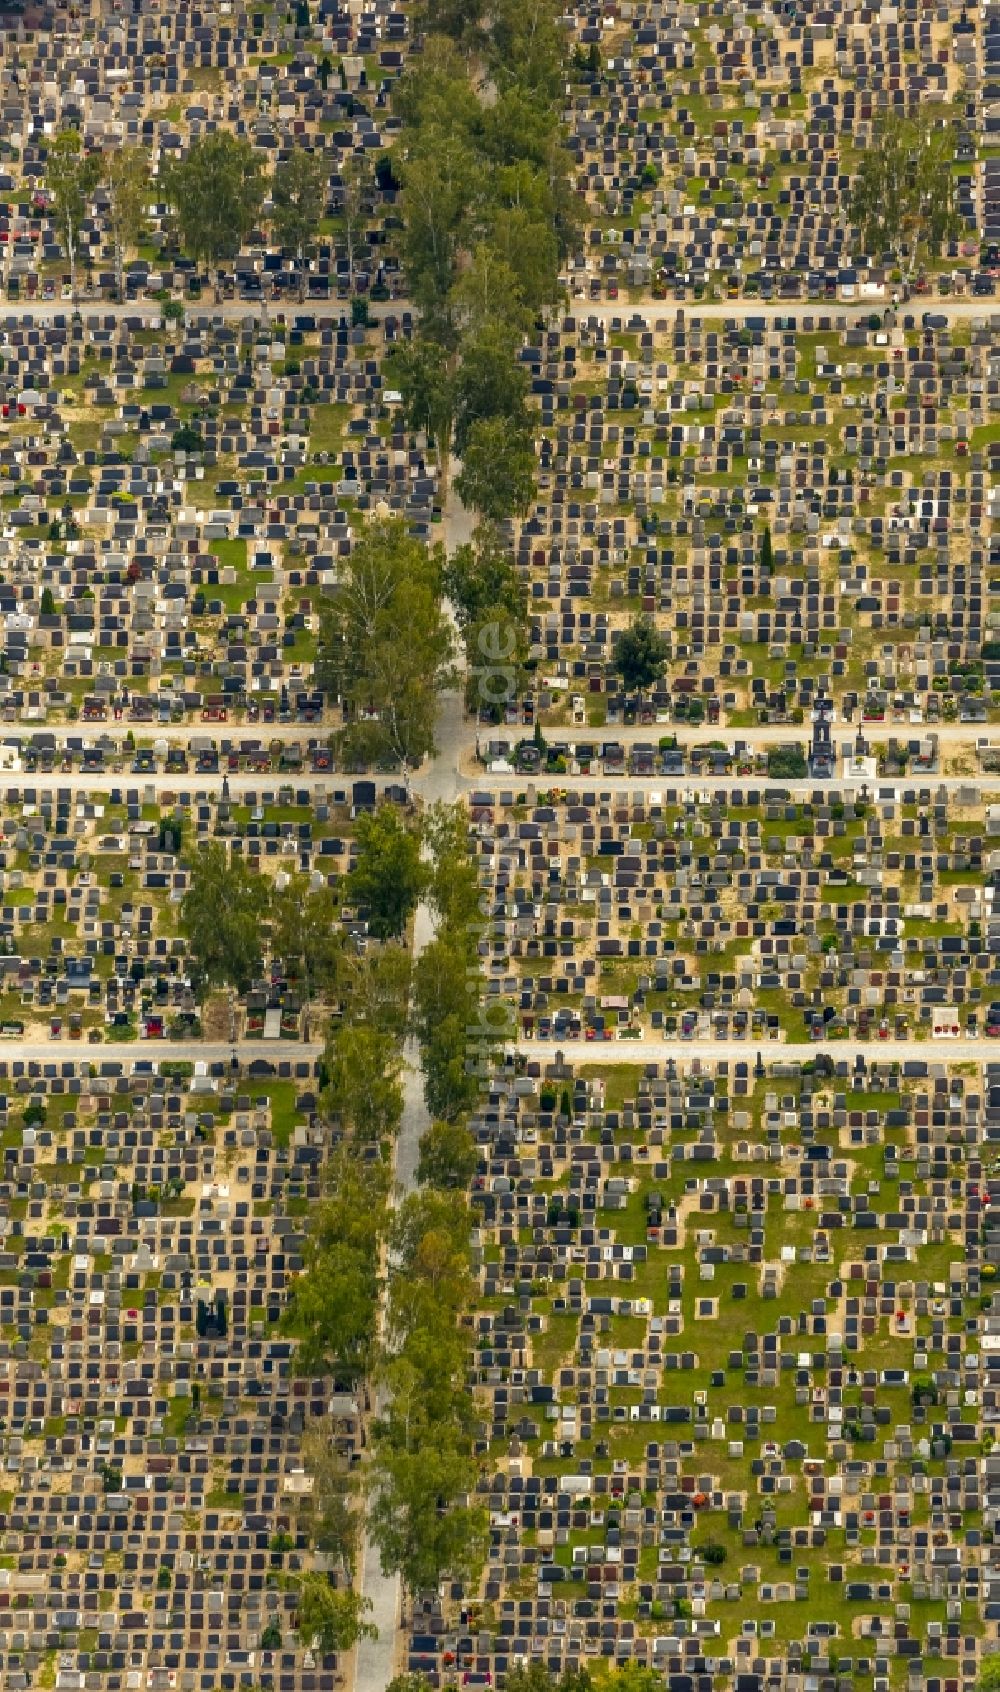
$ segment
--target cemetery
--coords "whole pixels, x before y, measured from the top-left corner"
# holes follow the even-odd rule
[[[545,1],[207,0],[206,5],[10,0],[0,26],[0,1685],[22,1692],[420,1692],[448,1686],[550,1692],[992,1692],[1000,1682],[999,1235],[1000,1039],[1000,303],[1000,9],[987,4],[626,0],[558,9]]]

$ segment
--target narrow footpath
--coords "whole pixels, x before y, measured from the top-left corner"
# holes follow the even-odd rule
[[[360,1641],[355,1656],[355,1692],[382,1692],[396,1673],[401,1613],[401,1584],[398,1577],[383,1575],[378,1547],[364,1539],[361,1557],[361,1591],[373,1604],[369,1619],[378,1629],[377,1638]],[[435,731],[437,753],[411,780],[412,791],[425,805],[454,802],[465,788],[458,775],[466,732],[463,691],[464,678],[460,674],[458,687],[441,695]],[[420,1051],[415,1040],[406,1042],[403,1077],[404,1109],[395,1151],[395,1204],[415,1190],[420,1138],[431,1122],[424,1098]],[[453,474],[443,510],[443,540],[449,555],[472,536],[474,517],[455,495]],[[414,962],[435,936],[434,913],[423,901],[415,911],[412,948]]]

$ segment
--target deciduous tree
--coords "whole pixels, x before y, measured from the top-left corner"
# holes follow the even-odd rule
[[[271,906],[271,950],[282,962],[290,975],[301,982],[306,1000],[330,989],[336,978],[342,951],[339,903],[332,889],[325,884],[314,888],[305,874],[294,874],[288,878],[283,888],[274,890]]]
[[[411,952],[406,944],[384,943],[360,954],[345,947],[340,955],[335,990],[352,1021],[371,1027],[400,1043],[406,1037],[411,978]]]
[[[307,1501],[306,1518],[310,1540],[314,1549],[330,1560],[349,1581],[354,1577],[360,1538],[359,1476],[346,1453],[339,1448],[337,1423],[331,1415],[309,1421],[303,1434],[301,1447],[303,1464],[312,1481],[312,1488]]]
[[[329,184],[329,172],[322,154],[297,145],[276,167],[271,191],[274,233],[282,247],[294,253],[299,265],[299,297],[304,299],[306,278],[306,258],[316,239],[326,206]]]
[[[389,1411],[376,1432],[371,1492],[368,1510],[368,1530],[379,1550],[384,1572],[399,1574],[408,1592],[434,1591],[444,1575],[469,1579],[480,1569],[487,1542],[488,1517],[472,1497],[477,1469],[466,1440],[428,1416],[420,1393],[407,1392],[399,1380]]]
[[[337,210],[344,236],[344,246],[348,263],[348,286],[352,295],[354,290],[355,266],[359,241],[364,230],[367,218],[368,196],[372,179],[369,155],[362,153],[350,155],[341,166],[339,191],[336,197]]]
[[[559,22],[559,8],[554,0],[496,0],[491,17],[491,42],[490,65],[499,86],[504,87],[516,83],[542,100],[552,103],[558,100],[564,76],[563,63],[563,39]]]
[[[434,123],[422,130],[409,148],[395,155],[395,166],[403,184],[403,254],[410,294],[440,338],[448,337],[450,291],[457,277],[470,209],[475,195],[476,160],[465,136]]]
[[[397,388],[402,398],[402,409],[408,428],[424,431],[437,454],[443,482],[447,483],[447,469],[452,437],[455,401],[455,383],[448,352],[436,341],[420,334],[409,341],[396,343],[390,350],[385,362],[387,386]]]
[[[529,380],[523,367],[515,358],[517,343],[510,333],[498,325],[487,325],[466,337],[461,350],[461,359],[456,377],[455,445],[458,452],[463,458],[476,422],[503,420],[520,434],[529,427],[526,404]]]
[[[452,605],[459,628],[463,631],[480,621],[487,612],[501,610],[520,621],[525,616],[526,596],[509,551],[495,525],[482,525],[475,533],[472,540],[456,548],[445,565],[443,579],[444,590]]]
[[[480,888],[475,859],[470,852],[468,811],[462,803],[448,804],[440,803],[430,807],[424,816],[423,839],[430,857],[431,869],[426,896],[439,917],[439,931],[464,937],[464,942],[473,954],[479,936],[486,932],[484,895]]]
[[[79,233],[90,200],[101,177],[102,161],[99,154],[85,152],[78,130],[68,129],[59,132],[48,148],[45,169],[45,181],[53,197],[57,223],[65,248],[70,271],[72,302],[77,303],[77,266]]]
[[[954,200],[953,136],[950,124],[944,124],[934,107],[922,107],[911,118],[892,113],[876,121],[869,145],[861,152],[851,190],[850,217],[861,236],[866,254],[876,259],[890,252],[908,280],[922,256],[937,257],[944,242],[957,236],[963,226]]]
[[[437,1122],[431,1124],[421,1137],[419,1144],[418,1181],[441,1190],[465,1190],[478,1168],[479,1153],[472,1135],[467,1127],[459,1122]]]
[[[175,213],[183,248],[193,257],[216,267],[235,257],[260,217],[267,182],[261,157],[250,143],[226,130],[214,130],[195,139],[185,157],[168,165],[163,174],[164,191]]]
[[[403,933],[405,926],[428,882],[430,870],[421,857],[420,831],[404,817],[396,804],[383,803],[376,811],[363,814],[358,820],[356,835],[356,857],[345,883],[346,896],[355,904],[365,909],[370,933],[380,940],[396,938]]]
[[[403,1107],[403,1093],[399,1078],[400,1049],[393,1037],[373,1028],[352,1021],[337,1030],[328,1046],[323,1061],[328,1080],[319,1098],[325,1115],[339,1117],[342,1127],[351,1132],[356,1142],[362,1145],[378,1144],[383,1138],[394,1136],[398,1129]]]
[[[140,237],[145,222],[151,195],[149,158],[145,148],[129,146],[110,151],[103,160],[103,176],[108,196],[108,224],[114,250],[117,295],[122,299],[124,292],[124,261],[126,253],[134,248]]]
[[[462,468],[455,481],[455,489],[464,503],[490,522],[499,523],[526,512],[536,492],[534,447],[530,433],[505,417],[478,420],[473,424],[464,448]]]
[[[269,883],[239,858],[229,859],[225,846],[213,841],[199,850],[192,868],[190,885],[181,903],[181,919],[195,971],[201,980],[213,985],[228,985],[245,992],[260,967],[262,948],[262,925],[270,903]]]
[[[626,690],[644,692],[651,688],[663,674],[668,652],[667,644],[648,615],[640,614],[620,635],[615,645],[613,660],[614,667],[623,680]]]
[[[439,1418],[449,1413],[456,1423],[464,1423],[467,1413],[463,1387],[468,1342],[459,1326],[459,1315],[468,1306],[474,1291],[469,1254],[469,1213],[464,1194],[427,1188],[406,1196],[393,1217],[389,1234],[392,1266],[387,1311],[387,1326],[393,1354],[406,1357],[415,1369],[420,1392]],[[434,1335],[433,1361],[427,1339]],[[451,1400],[456,1394],[464,1403],[453,1407]]]
[[[514,340],[529,326],[530,314],[526,308],[521,283],[514,263],[495,246],[481,241],[476,246],[451,291],[453,319],[463,335],[474,335],[499,329],[508,340]]]
[[[498,1043],[490,1024],[480,1024],[478,985],[466,937],[445,929],[421,953],[414,968],[415,1027],[422,1051],[425,1099],[432,1116],[453,1121],[474,1105]]]
[[[375,1357],[381,1289],[380,1258],[388,1221],[389,1166],[379,1160],[359,1159],[352,1145],[338,1146],[329,1161],[330,1196],[309,1209],[303,1271],[295,1280],[282,1325],[300,1341],[295,1360],[304,1375],[331,1372],[353,1381],[370,1373]]]
[[[325,1574],[309,1572],[302,1576],[297,1609],[297,1630],[304,1645],[316,1647],[324,1654],[351,1650],[360,1638],[377,1638],[377,1628],[366,1619],[372,1608],[371,1601],[351,1587],[335,1588]]]
[[[528,680],[529,649],[526,595],[498,528],[491,523],[479,528],[471,541],[455,549],[444,571],[444,586],[462,636],[466,655],[466,691],[469,711],[501,718],[504,708],[516,699]]]
[[[376,521],[362,533],[347,563],[343,579],[323,620],[318,669],[322,684],[343,701],[348,722],[336,739],[345,756],[370,761],[394,761],[405,769],[416,767],[433,747],[438,694],[451,682],[454,637],[442,606],[442,554],[413,539],[402,521]]]

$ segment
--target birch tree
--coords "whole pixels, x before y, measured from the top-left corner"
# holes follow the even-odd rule
[[[102,166],[100,155],[85,152],[79,133],[71,128],[57,134],[48,151],[45,180],[53,196],[57,223],[69,263],[72,302],[75,306],[78,300],[77,271],[80,233],[88,205],[101,176]]]
[[[117,298],[124,296],[124,261],[126,253],[134,248],[142,232],[150,197],[150,175],[148,155],[138,146],[118,149],[104,157],[103,178],[108,197],[108,224],[114,251]]]

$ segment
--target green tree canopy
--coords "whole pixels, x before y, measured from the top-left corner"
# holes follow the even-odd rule
[[[181,903],[181,920],[197,976],[211,985],[230,985],[243,993],[261,968],[261,928],[270,903],[270,883],[239,858],[230,860],[223,844],[212,842],[200,849],[192,867],[190,885]]]
[[[271,907],[271,951],[281,960],[293,979],[301,980],[307,998],[330,989],[336,979],[343,947],[340,926],[340,904],[333,890],[326,884],[314,888],[306,874],[295,874],[289,877],[284,887],[273,892]]]
[[[515,360],[516,340],[500,325],[485,325],[466,338],[461,348],[461,359],[456,378],[456,406],[455,441],[458,454],[464,455],[476,423],[503,420],[520,434],[530,426],[527,411],[528,377],[523,365]]]
[[[463,632],[482,621],[487,614],[502,611],[511,619],[523,622],[526,614],[526,595],[510,554],[496,525],[486,524],[476,530],[472,540],[457,547],[445,565],[443,579],[444,590],[453,608],[457,623]]]
[[[373,1479],[368,1512],[368,1530],[379,1550],[384,1573],[398,1573],[410,1593],[435,1590],[443,1576],[471,1578],[481,1566],[487,1545],[488,1517],[482,1507],[471,1501],[477,1471],[465,1437],[428,1415],[422,1396],[398,1369],[395,1390],[389,1410],[376,1429]]]
[[[461,802],[453,804],[439,803],[429,808],[424,817],[423,836],[432,864],[426,896],[440,918],[440,929],[457,935],[464,932],[467,943],[485,930],[484,895],[480,889],[475,860],[469,848],[469,816],[466,807]]]
[[[420,140],[425,130],[438,129],[468,137],[474,134],[480,119],[481,104],[467,74],[467,59],[455,42],[447,39],[444,32],[429,35],[421,55],[413,57],[395,87],[393,99],[394,112],[401,118],[407,143]]]
[[[421,27],[430,35],[444,35],[458,42],[475,43],[483,10],[479,0],[422,0],[417,14]]]
[[[478,1168],[479,1155],[473,1136],[465,1125],[459,1122],[437,1122],[431,1124],[421,1137],[419,1144],[418,1181],[441,1190],[465,1190]]]
[[[305,1508],[310,1542],[314,1548],[328,1558],[351,1580],[354,1576],[360,1539],[359,1476],[349,1457],[338,1445],[338,1426],[331,1416],[310,1419],[303,1434],[301,1445],[303,1464],[313,1483]]]
[[[371,1601],[351,1587],[335,1588],[325,1574],[309,1572],[302,1576],[297,1609],[297,1629],[303,1644],[316,1646],[322,1654],[350,1651],[360,1638],[377,1638],[377,1629],[366,1618],[372,1608]]]
[[[126,253],[135,247],[143,230],[152,193],[149,158],[146,149],[138,146],[126,146],[108,153],[103,162],[103,175],[108,197],[108,224],[114,250],[117,292],[120,299],[124,293],[124,261]]]
[[[475,1472],[470,1443],[476,1414],[466,1386],[468,1339],[460,1319],[475,1293],[470,1261],[470,1215],[464,1195],[425,1190],[405,1198],[391,1224],[389,1246],[390,1276],[386,1319],[391,1351],[385,1377],[392,1393],[387,1414],[376,1424],[376,1460],[370,1526],[386,1569],[397,1569],[412,1591],[435,1583],[446,1569],[457,1575],[473,1571],[482,1554],[484,1517],[462,1496],[470,1491]],[[418,1475],[420,1456],[427,1458],[426,1474]]]
[[[451,291],[451,306],[454,319],[466,336],[499,330],[506,337],[515,339],[530,325],[530,313],[526,308],[522,284],[515,266],[515,255],[512,251],[509,259],[496,245],[481,241],[476,246]]]
[[[411,954],[406,944],[384,943],[360,954],[345,947],[340,954],[335,989],[352,1021],[373,1028],[400,1043],[406,1037],[411,979]]]
[[[375,1358],[381,1290],[380,1258],[388,1223],[389,1167],[381,1161],[360,1159],[347,1141],[335,1149],[327,1165],[331,1195],[309,1209],[303,1271],[294,1281],[283,1327],[300,1340],[295,1360],[303,1375],[331,1371],[352,1380],[370,1373]]]
[[[647,691],[661,678],[665,667],[668,650],[667,642],[659,633],[649,615],[641,614],[620,634],[614,649],[613,664],[628,691]]]
[[[471,207],[476,193],[477,163],[468,137],[449,124],[432,122],[412,138],[407,149],[394,154],[394,166],[403,184],[402,212],[404,224],[402,250],[411,295],[427,319],[434,324],[437,336],[447,337],[450,318],[448,302],[466,240]]]
[[[356,835],[357,854],[345,884],[345,890],[352,903],[366,909],[369,931],[380,940],[395,938],[403,933],[407,922],[428,883],[430,872],[422,860],[420,833],[392,803],[383,803],[375,812],[363,814],[358,820]]]
[[[456,1395],[462,1402],[453,1419],[463,1424],[469,1410],[464,1392],[467,1340],[459,1325],[460,1314],[470,1304],[474,1291],[469,1252],[469,1212],[464,1193],[425,1188],[406,1197],[391,1221],[389,1237],[392,1263],[386,1324],[396,1354],[406,1357],[413,1366],[422,1396],[438,1418],[451,1413],[451,1400]],[[427,1347],[430,1335],[434,1336],[433,1348]]]
[[[808,774],[808,766],[805,752],[802,746],[797,744],[790,744],[783,746],[773,747],[768,750],[768,777],[782,779],[804,779]]]
[[[455,548],[444,571],[444,586],[462,636],[466,655],[466,693],[470,712],[488,711],[496,717],[522,692],[528,679],[529,647],[526,594],[497,525],[485,524],[476,531],[472,541]]]
[[[559,23],[560,9],[555,0],[495,0],[492,15],[490,66],[499,86],[517,85],[551,104],[558,100],[564,78],[563,63],[564,40]]]
[[[440,343],[424,335],[418,335],[409,341],[399,342],[391,347],[385,361],[386,385],[397,388],[402,398],[402,409],[407,426],[425,433],[438,452],[443,467],[446,463],[451,444],[455,401],[454,379],[447,351]]]
[[[302,146],[295,146],[276,167],[271,189],[272,219],[275,237],[283,248],[294,253],[300,264],[300,297],[305,285],[305,260],[316,239],[326,207],[329,184],[329,170],[322,154]]]
[[[45,181],[54,199],[57,226],[64,244],[70,271],[72,300],[77,301],[77,267],[79,232],[90,201],[102,175],[102,160],[99,154],[85,152],[78,130],[66,129],[59,132],[48,147],[45,166]]]
[[[533,212],[518,198],[523,188],[526,195],[539,176],[530,166],[499,172],[500,184],[513,199],[512,205],[501,203],[490,209],[487,221],[489,240],[497,258],[510,270],[513,280],[509,303],[498,307],[498,321],[512,326],[520,322],[525,330],[539,312],[555,303],[562,292],[558,279],[558,267],[561,254],[559,228],[554,211],[548,208],[552,202],[552,194],[536,196],[546,209]],[[520,304],[520,313],[515,310],[515,300]]]
[[[453,636],[442,606],[441,550],[431,551],[409,534],[403,521],[376,521],[363,531],[345,567],[343,580],[323,617],[318,660],[320,683],[342,700],[349,722],[336,738],[344,756],[416,767],[433,748],[438,693],[447,686],[452,676]]]
[[[475,1104],[490,1063],[501,1042],[489,1024],[480,1025],[479,996],[475,979],[470,973],[469,947],[464,936],[446,928],[421,952],[414,969],[415,1026],[423,1057],[425,1098],[432,1116],[453,1121]]]
[[[393,1137],[398,1130],[403,1108],[403,1091],[399,1080],[400,1052],[398,1043],[392,1036],[369,1026],[351,1021],[336,1030],[323,1059],[327,1082],[319,1098],[324,1115],[339,1118],[343,1128],[351,1130],[356,1143],[377,1144],[385,1137]]]
[[[465,504],[491,523],[499,523],[526,512],[536,492],[534,446],[530,433],[507,418],[498,417],[488,420],[479,420],[473,424],[464,448],[462,469],[455,481],[455,489]]]
[[[506,1688],[511,1692],[591,1692],[593,1681],[587,1670],[583,1669],[578,1670],[568,1669],[557,1679],[546,1665],[536,1661],[509,1671],[506,1681]],[[616,1678],[613,1673],[609,1678],[613,1684]]]
[[[343,235],[343,245],[348,263],[348,287],[353,294],[355,279],[355,266],[357,250],[369,217],[369,196],[373,180],[373,171],[369,154],[364,152],[349,155],[341,165],[339,188],[336,198],[336,209]]]
[[[236,256],[259,218],[264,199],[266,182],[262,159],[250,143],[226,130],[216,130],[195,138],[184,157],[166,166],[163,176],[165,194],[176,215],[178,229],[184,249],[195,259],[217,266]]]
[[[943,123],[935,107],[922,107],[912,117],[893,114],[878,119],[869,145],[861,152],[851,188],[850,217],[861,236],[865,253],[874,258],[889,252],[909,277],[922,257],[937,257],[944,242],[959,235],[963,223],[955,206],[952,164],[954,142],[950,124]]]
[[[773,544],[770,525],[765,523],[762,533],[759,558],[761,570],[770,573],[773,568],[774,557],[773,552]]]

